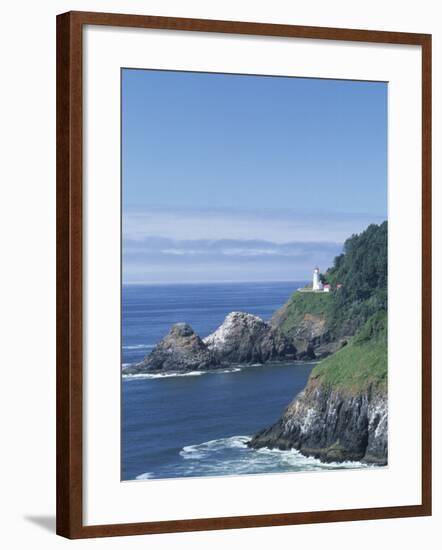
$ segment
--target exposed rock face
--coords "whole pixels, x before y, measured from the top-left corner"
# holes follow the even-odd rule
[[[278,329],[273,327],[255,315],[239,312],[231,312],[225,319],[222,325],[213,333],[203,340],[206,345],[221,361],[229,363],[263,363],[270,360],[276,360],[293,359],[296,354],[296,349],[290,340]]]
[[[208,348],[194,331],[190,325],[183,323],[179,323],[174,325],[170,331],[142,362],[125,370],[125,373],[130,374],[147,372],[170,371],[183,371],[204,370],[219,367],[221,362]]]
[[[341,346],[343,340],[334,339],[331,335],[328,328],[327,322],[324,315],[306,313],[302,320],[296,328],[293,334],[293,340],[298,349],[300,354],[304,353],[306,357],[310,357],[323,358],[337,351]]]
[[[288,407],[278,422],[269,428],[262,430],[249,442],[249,446],[256,448],[265,447],[283,449],[295,448],[307,456],[313,456],[325,462],[352,460],[385,465],[388,460],[388,421],[387,396],[382,390],[369,388],[363,391],[352,393],[349,389],[329,388],[325,387],[317,380],[312,378],[306,388]]]
[[[294,359],[297,350],[281,331],[272,327],[257,316],[244,313],[229,313],[224,322],[213,334],[202,340],[188,324],[182,323],[174,325],[170,331],[141,363],[132,366],[125,369],[125,374],[133,374],[153,372],[180,372],[198,370],[206,370],[227,366],[238,363],[263,363],[270,360],[277,360]]]
[[[332,302],[334,296],[330,293],[317,294],[298,291],[288,302],[275,312],[270,321],[272,326],[281,330],[287,337],[291,338],[297,350],[298,359],[322,359],[333,354],[348,343],[360,328],[365,320],[363,316],[350,311],[348,318],[339,320],[338,325],[333,318],[333,314],[322,304],[318,302],[321,296]],[[312,304],[307,304],[310,299]]]
[[[337,351],[342,345],[345,338],[337,340],[332,337],[329,331],[326,319],[324,315],[311,313],[305,313],[303,317],[290,333],[290,335],[297,350],[298,359],[306,359],[323,358]],[[270,322],[274,328],[278,328],[282,327],[288,317],[287,304],[275,312]]]

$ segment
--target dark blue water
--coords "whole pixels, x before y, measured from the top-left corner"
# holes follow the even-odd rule
[[[233,311],[242,311],[255,314],[266,320],[282,305],[297,288],[304,286],[306,282],[278,283],[238,283],[167,285],[129,285],[123,287],[122,298],[122,314],[123,364],[140,361],[150,349],[164,337],[175,322],[188,322],[201,337],[205,337],[216,329],[222,322],[227,314]]]
[[[254,433],[276,421],[290,401],[304,388],[312,367],[312,363],[293,363],[259,366],[241,366],[216,372],[123,377],[122,390],[122,480],[299,471],[347,467],[341,464],[323,465],[317,460],[303,457],[295,451],[250,450],[245,444]],[[286,302],[291,293],[304,283],[243,283],[235,284],[140,286],[123,287],[123,364],[138,362],[161,339],[175,322],[189,322],[202,338],[215,330],[230,311],[246,311],[268,319],[276,309]]]

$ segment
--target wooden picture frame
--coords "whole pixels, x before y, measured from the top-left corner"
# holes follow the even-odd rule
[[[422,516],[431,515],[431,35],[394,32],[312,27],[273,24],[82,12],[70,12],[57,16],[57,533],[68,538],[81,538],[255,527]],[[83,49],[82,30],[85,25],[90,25],[250,35],[421,46],[422,52],[422,502],[418,505],[276,514],[162,521],[85,526],[82,521],[83,505],[83,252],[82,244],[83,228],[82,206],[83,192],[83,80],[82,61]]]

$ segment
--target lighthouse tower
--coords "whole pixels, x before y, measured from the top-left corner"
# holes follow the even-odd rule
[[[317,267],[316,266],[313,272],[313,281],[312,290],[314,291],[318,291],[323,290],[323,286],[321,281],[320,278],[319,268]]]

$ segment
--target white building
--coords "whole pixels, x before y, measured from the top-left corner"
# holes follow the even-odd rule
[[[317,267],[316,266],[313,272],[313,281],[312,290],[315,291],[322,291],[323,289],[323,285],[320,279],[320,275],[319,268]]]

